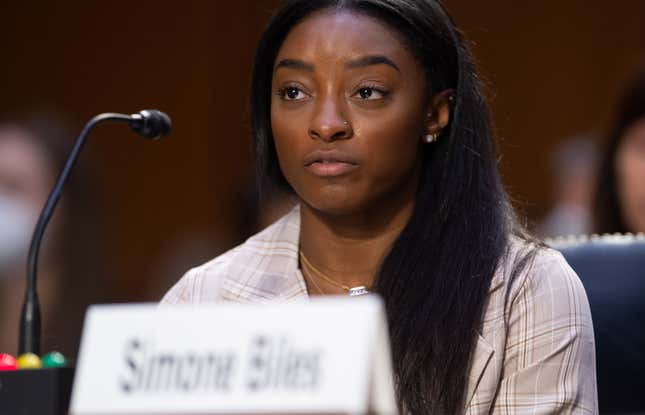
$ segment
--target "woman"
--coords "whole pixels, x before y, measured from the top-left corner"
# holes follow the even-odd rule
[[[165,303],[220,301],[257,302],[281,301],[315,295],[376,292],[385,299],[388,316],[398,397],[402,410],[417,414],[487,413],[501,411],[512,413],[594,412],[596,407],[593,332],[586,296],[578,279],[559,254],[532,245],[516,222],[499,178],[487,108],[468,48],[439,2],[426,0],[287,1],[272,19],[258,44],[251,89],[251,118],[260,171],[298,196],[299,207],[242,245],[189,273],[163,298]]]
[[[645,232],[645,187],[642,183],[645,172],[645,69],[641,69],[626,89],[618,107],[615,121],[609,133],[599,172],[595,200],[595,229],[596,233],[633,232]]]

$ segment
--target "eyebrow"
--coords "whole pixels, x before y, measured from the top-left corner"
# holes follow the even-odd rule
[[[359,68],[374,65],[384,64],[389,66],[400,72],[399,67],[390,59],[382,55],[370,55],[362,57],[350,61],[345,64],[346,68],[351,69]],[[280,68],[286,68],[302,70],[309,72],[314,72],[314,65],[298,59],[282,59],[275,65],[274,71]]]
[[[388,58],[382,55],[370,55],[362,57],[353,60],[348,62],[346,65],[347,68],[357,68],[374,65],[384,64],[390,66],[396,70],[400,72],[400,70],[394,62]]]
[[[313,72],[315,67],[311,64],[301,60],[293,59],[283,59],[275,66],[274,71],[280,68],[287,68],[304,70],[308,72]]]

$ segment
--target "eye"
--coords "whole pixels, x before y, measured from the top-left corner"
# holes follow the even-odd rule
[[[358,97],[362,100],[373,100],[382,99],[386,97],[388,93],[384,90],[373,86],[365,86],[359,88],[354,95]]]
[[[299,88],[294,86],[288,86],[280,89],[277,93],[281,98],[287,101],[295,101],[304,99],[308,96]]]

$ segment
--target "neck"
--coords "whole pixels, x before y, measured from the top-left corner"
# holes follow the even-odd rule
[[[301,219],[300,248],[306,257],[314,266],[328,277],[339,283],[350,287],[363,286],[371,287],[378,268],[411,216],[414,205],[414,199],[410,197],[407,201],[391,206],[384,206],[380,204],[375,208],[355,214],[341,215],[332,215],[319,211],[303,202],[301,206]],[[317,280],[318,284],[322,286],[326,293],[341,293],[343,290]]]

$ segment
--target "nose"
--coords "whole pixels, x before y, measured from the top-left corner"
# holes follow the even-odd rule
[[[332,100],[327,100],[317,107],[308,132],[310,137],[328,142],[352,138],[353,132],[350,122],[343,116],[339,105]]]

